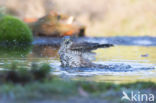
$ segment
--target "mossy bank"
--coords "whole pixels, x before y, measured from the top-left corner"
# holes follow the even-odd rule
[[[18,19],[12,16],[4,16],[0,18],[0,41],[1,43],[18,44],[30,44],[33,40],[32,32],[31,31],[27,25],[25,23]]]
[[[130,95],[130,92],[133,91],[138,94],[138,90],[142,93],[151,93],[155,95],[156,95],[156,84],[152,82],[140,82],[124,84],[118,84],[103,82],[97,82],[82,80],[84,81],[77,80],[73,80],[69,78],[63,78],[52,74],[53,69],[49,64],[45,63],[44,64],[32,63],[25,64],[16,62],[11,63],[11,64],[7,62],[4,67],[4,69],[0,71],[0,97],[2,98],[0,101],[0,103],[4,103],[5,102],[1,102],[2,99],[3,100],[7,103],[45,103],[74,103],[72,102],[66,101],[68,102],[59,102],[60,98],[64,101],[71,98],[75,98],[77,102],[74,102],[75,103],[96,103],[94,102],[95,101],[91,102],[93,98],[101,101],[97,103],[128,103],[125,101],[121,101],[121,97],[123,96],[122,91],[124,91]],[[46,100],[55,100],[55,102],[46,102]],[[81,101],[83,98],[87,99],[83,102],[81,102]],[[43,100],[43,102],[39,101]],[[11,102],[14,101],[16,102]],[[35,101],[37,102],[32,102]]]

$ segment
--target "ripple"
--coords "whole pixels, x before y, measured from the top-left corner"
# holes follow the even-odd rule
[[[53,74],[57,75],[61,75],[64,74],[62,75],[77,76],[86,76],[103,75],[118,75],[122,76],[127,75],[125,76],[130,75],[148,75],[155,74],[156,72],[155,68],[156,66],[152,64],[142,63],[135,63],[127,62],[123,63],[119,62],[97,62],[97,64],[103,64],[108,66],[108,68],[79,68],[62,68],[60,67],[60,63],[58,62],[56,63],[51,63],[51,66],[55,68],[53,72]]]

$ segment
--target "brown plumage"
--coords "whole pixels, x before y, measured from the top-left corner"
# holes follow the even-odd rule
[[[72,40],[71,37],[64,37],[63,39],[63,43],[62,41],[61,46],[59,50],[59,54],[62,68],[63,67],[77,68],[82,67],[94,67],[95,65],[95,64],[91,62],[94,58],[95,60],[95,53],[92,52],[92,50],[94,50],[98,48],[105,48],[113,46],[112,44],[105,44],[91,43],[85,42],[81,43],[77,43]]]

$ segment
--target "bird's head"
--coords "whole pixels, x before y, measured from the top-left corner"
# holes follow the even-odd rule
[[[61,46],[65,47],[63,48],[69,49],[73,43],[73,41],[71,37],[69,36],[65,36],[63,39]]]

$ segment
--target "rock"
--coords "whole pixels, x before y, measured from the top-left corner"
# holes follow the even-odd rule
[[[75,20],[74,22],[74,17],[66,15],[60,14],[57,13],[52,11],[53,12],[51,12],[45,16],[41,18],[40,18],[35,22],[33,23],[28,22],[30,21],[35,21],[35,19],[31,20],[33,19],[25,19],[25,21],[30,23],[31,24],[29,24],[32,29],[33,32],[35,36],[47,36],[58,37],[75,35],[76,36],[84,36],[85,34],[85,26],[78,24]]]

